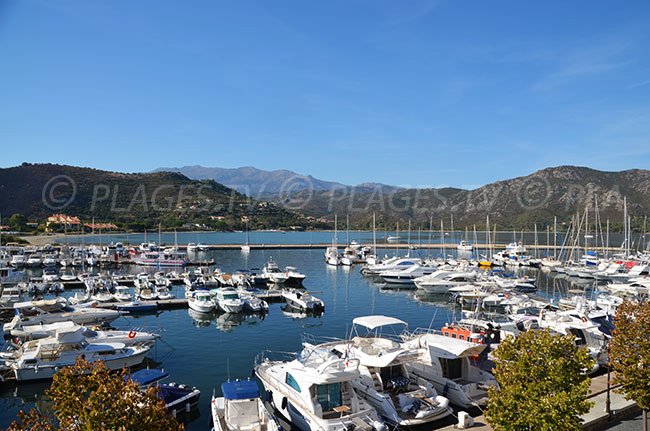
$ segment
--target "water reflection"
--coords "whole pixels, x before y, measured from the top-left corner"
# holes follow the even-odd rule
[[[234,328],[243,324],[252,325],[256,324],[264,320],[268,313],[248,313],[244,312],[238,313],[227,313],[218,311],[207,313],[196,311],[192,309],[187,309],[188,314],[192,319],[194,327],[209,327],[214,322],[217,329],[224,332],[231,332]]]

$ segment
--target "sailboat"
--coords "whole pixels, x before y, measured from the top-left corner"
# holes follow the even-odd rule
[[[466,226],[465,239],[461,240],[457,246],[457,250],[460,251],[471,251],[473,250],[473,246],[468,240],[468,229]]]
[[[338,250],[337,243],[338,245],[337,230],[337,215],[335,215],[335,225],[334,236],[332,242],[332,246],[327,247],[325,254],[325,260],[328,265],[337,266],[340,264],[340,259],[338,254]]]
[[[241,251],[245,253],[251,252],[250,251],[251,249],[249,243],[249,239],[248,222],[248,218],[245,223],[245,230],[246,238],[245,245],[244,243],[241,247]]]

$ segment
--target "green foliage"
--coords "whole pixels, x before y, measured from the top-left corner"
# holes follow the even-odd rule
[[[2,243],[2,245],[12,242],[20,244],[29,244],[29,242],[20,237],[16,235],[10,234],[6,234],[2,233],[0,238]]]
[[[531,431],[582,430],[580,416],[589,411],[591,403],[586,400],[590,382],[585,372],[593,367],[594,363],[586,348],[577,348],[570,336],[556,336],[545,330],[529,330],[517,338],[507,337],[495,352],[496,364],[494,374],[499,384],[499,389],[489,388],[489,402],[485,415],[491,427],[496,431]]]
[[[614,323],[616,328],[609,345],[609,356],[610,364],[616,372],[614,381],[622,386],[622,391],[628,399],[634,400],[642,409],[646,410],[650,408],[650,302],[637,303],[626,300],[617,309]]]
[[[155,388],[150,388],[145,392],[140,391],[138,385],[131,380],[125,379],[126,371],[111,374],[102,362],[90,363],[80,357],[74,366],[65,368],[55,374],[52,384],[47,394],[52,398],[55,418],[41,415],[34,411],[19,414],[19,420],[11,424],[7,431],[48,431],[56,429],[97,431],[104,430],[127,431],[168,431],[185,429],[167,411],[163,401],[157,398]]]
[[[6,223],[7,223],[11,230],[20,232],[25,230],[27,221],[26,217],[19,213],[15,213],[10,216]]]
[[[56,212],[77,216],[85,223],[92,221],[113,223],[122,229],[157,229],[160,223],[164,229],[196,229],[198,225],[207,225],[204,221],[211,216],[222,216],[227,218],[225,225],[218,227],[224,230],[233,229],[241,224],[240,220],[243,215],[253,215],[263,220],[268,226],[279,227],[300,224],[302,215],[273,204],[261,204],[219,183],[208,180],[191,180],[179,173],[165,172],[128,174],[62,165],[48,164],[24,164],[18,167],[0,169],[0,213],[16,214],[16,223],[24,225],[25,218],[42,220]],[[61,180],[65,185],[52,187]]]

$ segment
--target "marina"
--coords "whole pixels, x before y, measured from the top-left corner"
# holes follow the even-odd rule
[[[110,326],[123,331],[152,331],[162,336],[149,352],[146,361],[203,394],[186,418],[188,430],[208,429],[213,411],[209,395],[232,375],[250,376],[261,350],[299,352],[305,336],[346,338],[353,320],[361,316],[380,315],[397,317],[411,328],[463,332],[451,322],[463,322],[462,309],[475,310],[477,297],[497,310],[504,300],[513,311],[544,303],[555,304],[560,310],[572,310],[571,299],[578,295],[588,300],[603,297],[602,289],[613,282],[609,279],[571,277],[554,267],[519,265],[481,269],[473,254],[447,246],[450,254],[443,257],[441,248],[393,248],[382,249],[385,254],[401,254],[401,259],[386,259],[381,270],[372,268],[374,264],[329,266],[324,260],[323,250],[318,248],[284,248],[240,250],[236,249],[205,249],[200,257],[216,263],[203,269],[196,267],[159,268],[135,265],[98,265],[86,269],[89,278],[108,270],[116,283],[127,288],[127,298],[148,284],[170,283],[170,299],[140,300],[138,304],[155,306],[155,310],[123,315],[112,322]],[[223,283],[254,282],[254,276],[241,269],[290,266],[305,277],[300,295],[288,295],[282,283],[289,279],[280,271],[281,279],[264,278],[266,286],[252,294],[269,305],[266,311],[252,312],[239,308],[225,312],[215,305],[210,313],[198,312],[189,307],[185,294],[196,285],[195,276],[206,281],[214,275]],[[18,409],[41,403],[47,382],[15,383],[8,381],[1,384],[0,407],[3,418],[12,418]],[[465,272],[475,277],[433,293],[418,287],[418,278],[436,277],[438,273],[461,274]],[[403,271],[433,265],[431,271],[408,282],[394,284],[381,277],[382,271],[395,271],[392,261],[405,263]],[[467,410],[480,421],[480,411],[457,396],[452,404],[454,415],[440,416],[426,429],[442,429],[456,422],[459,411]],[[62,283],[66,286],[60,295],[71,298],[80,297],[87,285],[86,281],[73,280]],[[23,277],[42,282],[43,268],[24,268]],[[97,302],[98,309],[120,309],[122,302]],[[314,295],[324,306],[316,312],[306,308]],[[294,302],[303,298],[304,310],[288,306],[289,299]],[[426,371],[408,368],[412,372],[433,379]],[[636,266],[641,277],[644,272],[641,257]],[[517,286],[533,285],[532,290],[517,291]],[[296,233],[281,235],[288,238],[301,236]],[[523,323],[532,316],[517,318]],[[438,393],[444,393],[443,386],[438,386]],[[502,332],[510,329],[502,323]],[[468,391],[469,397],[481,397]]]

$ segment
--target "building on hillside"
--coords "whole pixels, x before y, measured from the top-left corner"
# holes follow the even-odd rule
[[[62,214],[55,214],[47,218],[46,225],[46,231],[50,232],[54,231],[73,230],[78,230],[81,224],[80,219],[75,216],[70,216]]]
[[[101,230],[106,231],[117,230],[118,228],[115,224],[111,223],[87,223],[83,226],[87,229],[85,230],[96,231]]]

